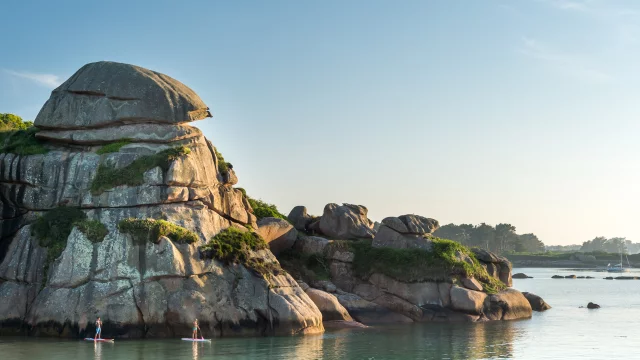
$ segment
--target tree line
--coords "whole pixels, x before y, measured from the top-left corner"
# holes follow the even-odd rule
[[[545,252],[545,244],[533,233],[517,235],[515,226],[504,223],[499,224],[494,227],[485,223],[478,224],[480,225],[464,224],[457,225],[453,224],[444,225],[434,232],[435,236],[456,241],[468,246],[483,248],[490,251],[498,253],[521,252]]]

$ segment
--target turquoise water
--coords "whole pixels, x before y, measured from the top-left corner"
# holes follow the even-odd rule
[[[423,359],[607,359],[613,358],[640,359],[640,344],[636,341],[640,336],[640,280],[602,280],[608,273],[576,270],[540,269],[513,269],[535,277],[531,279],[514,280],[514,287],[520,290],[533,292],[543,297],[553,308],[543,313],[535,313],[531,320],[469,324],[421,324],[329,332],[318,336],[216,339],[210,344],[184,342],[176,340],[117,341],[113,344],[99,344],[73,340],[12,338],[0,337],[0,359],[84,359],[135,360],[198,359]],[[597,279],[550,279],[553,274],[593,276]],[[582,307],[590,301],[600,304],[603,308],[592,311]]]

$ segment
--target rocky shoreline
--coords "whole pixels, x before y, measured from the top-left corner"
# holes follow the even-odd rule
[[[377,225],[367,218],[366,206],[328,204],[321,216],[310,216],[302,205],[293,209],[287,218],[269,209],[258,209],[243,189],[234,188],[239,178],[212,143],[187,123],[210,117],[209,109],[192,89],[165,75],[132,65],[101,61],[86,65],[54,91],[37,116],[35,127],[2,135],[0,157],[0,299],[0,334],[21,334],[39,336],[81,337],[93,332],[93,321],[100,315],[110,336],[123,338],[172,337],[189,333],[193,319],[198,318],[202,329],[212,336],[250,336],[311,334],[338,327],[362,327],[379,323],[402,322],[511,320],[531,317],[533,307],[540,309],[539,299],[512,289],[510,261],[480,249],[472,249],[431,235],[440,226],[436,220],[416,215],[390,216]]]

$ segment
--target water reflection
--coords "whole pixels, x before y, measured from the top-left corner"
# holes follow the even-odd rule
[[[94,359],[97,360],[101,360],[102,358],[102,343],[98,342],[94,342]]]

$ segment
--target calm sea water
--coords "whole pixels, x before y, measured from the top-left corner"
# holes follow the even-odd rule
[[[113,344],[98,344],[74,340],[15,338],[0,337],[0,359],[39,359],[56,360],[103,359],[107,360],[225,359],[503,359],[640,359],[640,287],[640,280],[603,280],[607,273],[590,271],[558,269],[521,269],[513,271],[527,273],[535,279],[514,279],[514,287],[522,291],[530,291],[543,297],[553,308],[543,313],[535,313],[531,320],[472,324],[422,324],[395,326],[362,330],[342,330],[315,336],[227,339],[216,339],[210,344],[193,344],[176,340],[117,341]],[[593,276],[597,279],[550,279],[553,274]],[[595,310],[583,308],[590,301],[600,304],[603,308]],[[640,277],[640,272],[630,273]]]

